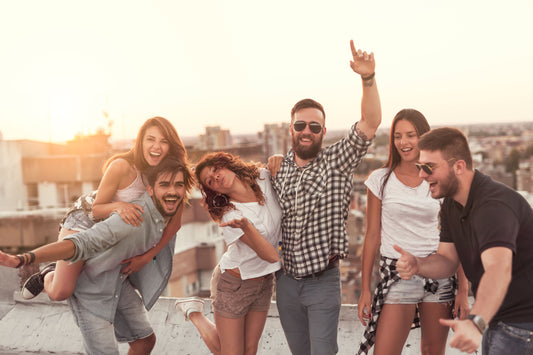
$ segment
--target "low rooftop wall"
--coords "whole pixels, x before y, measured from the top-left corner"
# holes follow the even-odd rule
[[[30,301],[23,301],[18,290],[18,277],[13,269],[0,267],[0,283],[2,287],[0,294],[0,353],[4,355],[19,354],[54,354],[58,355],[75,354],[83,354],[82,338],[67,303],[50,301],[46,294],[42,294]],[[149,313],[149,317],[157,337],[157,341],[153,354],[176,354],[185,355],[208,354],[209,352],[192,323],[185,320],[182,314],[175,311],[174,306],[175,299],[161,297]],[[356,316],[357,310],[355,305],[342,305],[339,327],[339,354],[354,354],[364,330]],[[283,355],[290,354],[280,323],[276,305],[273,301],[259,346],[258,355]],[[404,348],[403,355],[420,354],[420,329],[412,330]],[[203,312],[213,319],[211,303],[206,302]],[[119,344],[120,354],[127,354],[128,344]],[[455,349],[447,348],[446,354],[462,354]]]

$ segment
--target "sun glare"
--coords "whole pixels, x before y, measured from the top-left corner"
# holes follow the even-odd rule
[[[105,126],[104,118],[101,111],[105,109],[103,95],[98,95],[94,92],[90,92],[74,85],[63,85],[48,90],[48,109],[47,113],[48,139],[54,142],[60,142],[73,139],[76,134],[89,134],[93,133],[99,128]],[[101,100],[96,99],[97,95]]]

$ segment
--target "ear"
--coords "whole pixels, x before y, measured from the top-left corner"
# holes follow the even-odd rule
[[[153,197],[154,193],[154,190],[152,186],[151,185],[147,185],[147,187],[146,188],[150,196]]]
[[[325,124],[323,127],[323,136],[327,135],[326,134],[326,130],[327,131]]]
[[[466,168],[466,162],[463,160],[459,160],[454,163],[453,168],[454,172],[456,176],[461,175],[463,175],[467,169]]]

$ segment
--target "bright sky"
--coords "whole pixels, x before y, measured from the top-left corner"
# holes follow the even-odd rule
[[[89,1],[57,0],[3,1],[0,7],[0,42],[2,53],[0,72],[0,129],[5,139],[68,140],[78,133],[91,133],[106,125],[104,110],[114,122],[112,133],[115,138],[133,138],[141,125],[147,118],[157,115],[171,119],[182,136],[202,134],[206,125],[219,125],[236,133],[254,133],[263,129],[263,124],[288,121],[290,109],[296,101],[310,96],[325,105],[327,117],[326,126],[331,129],[347,128],[360,117],[361,80],[349,69],[349,40],[354,39],[356,46],[375,53],[377,67],[376,74],[383,106],[383,126],[389,126],[395,113],[403,107],[413,107],[423,112],[432,125],[513,121],[533,121],[533,2],[528,0],[493,1],[481,0],[416,1],[300,0],[205,0],[201,1],[181,0],[93,0]]]

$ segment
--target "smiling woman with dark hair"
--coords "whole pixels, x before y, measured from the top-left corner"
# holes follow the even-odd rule
[[[362,324],[366,326],[364,336],[358,354],[366,354],[375,341],[374,354],[401,354],[406,339],[413,324],[422,327],[421,354],[444,354],[449,329],[439,324],[439,318],[450,318],[461,310],[461,316],[465,317],[469,310],[467,297],[468,283],[463,272],[459,272],[459,281],[460,291],[453,307],[455,296],[455,280],[450,278],[435,280],[420,278],[407,281],[399,279],[395,266],[400,254],[392,248],[394,244],[400,244],[413,253],[419,256],[426,256],[437,251],[439,240],[438,217],[441,202],[430,197],[429,184],[419,176],[417,165],[420,153],[417,144],[421,135],[430,130],[430,126],[422,113],[413,109],[403,109],[397,113],[393,120],[390,135],[388,160],[384,167],[373,171],[365,182],[367,189],[367,222],[362,259],[362,287],[358,307],[358,315]],[[370,281],[378,248],[380,252],[380,283],[371,299]]]

